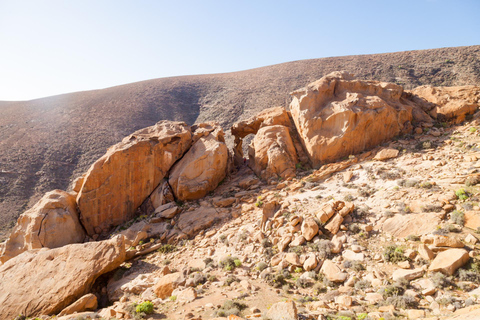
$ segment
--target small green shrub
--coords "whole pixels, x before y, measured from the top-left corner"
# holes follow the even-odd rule
[[[257,269],[260,271],[262,271],[268,267],[267,263],[266,263],[262,261],[263,262],[259,262],[257,266]]]
[[[237,259],[235,259],[234,262],[235,267],[240,267],[242,264],[241,260]]]
[[[223,259],[219,262],[219,266],[223,268],[228,271],[234,270],[236,267],[241,265],[241,261],[238,258],[229,256]]]
[[[456,189],[455,193],[458,199],[463,200],[464,200],[468,199],[468,195],[466,191],[462,188],[461,188],[457,190]]]
[[[173,302],[176,301],[177,297],[178,296],[173,295],[169,297],[169,300]]]
[[[141,303],[136,306],[135,310],[137,313],[141,313],[150,314],[154,312],[154,307],[153,303],[149,301],[146,301]]]
[[[451,278],[447,276],[440,272],[435,272],[430,275],[430,279],[437,288],[444,288],[449,287],[454,285],[454,284]]]
[[[161,246],[157,251],[161,253],[168,253],[172,252],[176,250],[176,247],[173,245],[169,244],[165,244]]]

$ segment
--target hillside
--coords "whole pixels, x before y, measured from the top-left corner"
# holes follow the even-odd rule
[[[65,189],[73,178],[86,170],[91,163],[104,153],[107,147],[116,143],[123,137],[136,130],[153,124],[162,119],[185,121],[189,124],[211,120],[219,121],[226,132],[235,121],[241,120],[265,108],[277,105],[287,106],[291,100],[287,93],[336,70],[347,70],[360,78],[400,83],[407,89],[426,84],[441,86],[480,84],[480,46],[450,48],[370,55],[327,58],[292,62],[234,73],[191,76],[156,79],[99,90],[80,92],[22,102],[0,102],[0,226],[3,230],[0,240],[10,228],[16,217],[35,202],[46,191],[57,188]]]

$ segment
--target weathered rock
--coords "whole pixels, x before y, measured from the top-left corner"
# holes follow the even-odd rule
[[[346,156],[352,155],[373,147],[401,133],[408,132],[412,129],[411,122],[415,116],[417,121],[431,121],[430,117],[419,107],[408,99],[401,86],[395,84],[372,81],[355,80],[353,76],[346,72],[334,72],[310,84],[306,87],[292,92],[293,99],[290,105],[291,114],[303,144],[314,166],[319,167],[322,162],[330,162]]]
[[[78,299],[89,292],[95,280],[101,275],[117,268],[125,259],[125,242],[123,236],[118,236],[110,240],[80,244],[73,244],[54,249],[40,249],[28,251],[7,261],[4,265],[0,266],[0,313],[4,318],[12,319],[20,313],[30,317],[46,314],[50,315],[58,313]]]
[[[197,294],[195,289],[193,288],[188,288],[184,290],[182,290],[176,294],[178,302],[190,302],[194,301],[197,297]]]
[[[407,312],[408,319],[415,319],[424,318],[425,316],[425,310],[419,309],[408,309]]]
[[[480,105],[480,87],[476,86],[439,87],[421,86],[412,90],[412,93],[436,105],[437,106],[435,112],[439,120],[453,120],[456,124],[464,121],[467,114],[473,114]]]
[[[385,148],[378,152],[373,159],[373,160],[377,160],[382,161],[397,157],[399,153],[399,150],[391,148]]]
[[[195,233],[201,230],[205,229],[209,227],[214,223],[216,219],[219,219],[223,216],[213,208],[207,208],[201,207],[196,210],[185,212],[180,215],[178,219],[177,225],[180,230],[189,236],[191,236]]]
[[[160,217],[169,219],[174,217],[180,210],[180,208],[174,202],[170,202],[160,206],[155,209],[155,214]]]
[[[420,235],[428,233],[435,230],[436,226],[440,224],[442,214],[436,213],[425,213],[413,214],[403,215],[398,214],[393,217],[386,220],[383,225],[383,231],[393,236],[401,238],[406,237],[410,235]]]
[[[301,227],[301,231],[303,236],[308,241],[309,241],[318,234],[319,229],[318,225],[314,219],[310,217],[307,217],[303,222]]]
[[[164,299],[172,295],[173,290],[185,283],[185,280],[183,276],[179,271],[175,273],[169,274],[162,276],[159,281],[154,285],[153,289],[158,298]]]
[[[123,295],[128,294],[140,294],[148,288],[154,285],[153,279],[152,281],[149,276],[144,274],[133,273],[119,279],[118,280],[114,277],[108,282],[107,289],[108,297],[110,301],[118,301]]]
[[[342,223],[344,219],[340,214],[335,214],[333,218],[325,225],[325,229],[326,229],[332,233],[332,234],[336,234],[339,230]]]
[[[348,274],[341,271],[340,269],[335,263],[330,260],[325,260],[320,270],[325,276],[328,280],[335,282],[344,282],[347,278]]]
[[[160,121],[153,126],[142,129],[125,138],[119,143],[109,148],[106,154],[94,163],[87,172],[80,192],[77,197],[81,220],[88,234],[91,235],[104,231],[121,224],[133,218],[135,211],[156,188],[172,166],[185,152],[191,146],[191,133],[189,127],[183,122]]]
[[[298,320],[297,309],[295,303],[291,300],[289,300],[285,302],[280,302],[273,304],[269,310],[267,312],[266,317],[271,320]]]
[[[346,260],[359,261],[364,261],[365,257],[363,253],[355,253],[354,251],[350,250],[345,250],[342,254],[342,255]]]
[[[223,131],[219,128],[205,136],[200,138],[188,151],[179,162],[174,165],[169,174],[169,183],[176,198],[182,201],[200,199],[216,188],[221,181],[225,178],[227,171],[229,154],[228,149],[225,143]]]
[[[463,242],[455,238],[447,236],[439,235],[435,235],[431,234],[433,235],[427,235],[422,237],[421,239],[423,243],[428,244],[433,244],[433,246],[438,247],[464,248],[464,246]]]
[[[9,237],[5,243],[3,250],[0,251],[0,261],[3,263],[10,259],[27,250],[43,248],[57,248],[69,244],[83,242],[85,236],[85,232],[79,221],[76,205],[75,198],[72,194],[59,190],[55,190],[45,194],[34,206],[19,217],[16,225]]]
[[[282,107],[273,107],[262,111],[253,117],[246,120],[235,123],[231,129],[231,134],[235,137],[234,156],[235,165],[241,165],[243,162],[243,138],[250,134],[256,134],[261,127],[277,125],[281,125],[289,128],[292,125],[287,111]]]
[[[392,277],[394,281],[406,280],[409,281],[416,279],[423,276],[424,272],[424,270],[420,268],[416,268],[418,269],[411,269],[413,270],[405,269],[398,269],[394,271]]]
[[[285,260],[290,264],[296,266],[301,266],[302,264],[300,262],[299,256],[294,252],[290,252],[285,255]]]
[[[303,269],[306,271],[310,271],[315,269],[316,268],[318,263],[317,260],[316,256],[314,254],[310,254],[306,260],[305,261],[303,265]]]
[[[98,307],[97,297],[93,294],[90,293],[85,295],[72,304],[61,311],[58,315],[59,317],[62,316],[85,311],[90,310],[94,310]]]
[[[234,197],[230,197],[228,198],[222,198],[215,201],[214,202],[215,206],[220,207],[228,207],[235,203],[236,202],[236,198]]]
[[[428,270],[431,272],[441,272],[448,275],[453,275],[458,268],[466,264],[469,260],[469,255],[467,251],[463,249],[451,249],[438,253],[437,255],[430,265]]]
[[[480,228],[480,212],[478,211],[466,211],[464,212],[465,222],[465,227],[467,227],[471,229],[476,230],[479,228]]]
[[[287,127],[279,125],[262,127],[257,133],[249,148],[249,165],[258,176],[266,180],[273,178],[277,179],[279,177],[286,179],[295,176],[295,166],[298,161],[294,145]]]
[[[434,258],[434,254],[433,251],[424,244],[420,244],[418,248],[418,252],[421,257],[426,260],[431,260]]]

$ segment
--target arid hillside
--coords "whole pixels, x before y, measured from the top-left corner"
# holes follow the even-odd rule
[[[408,89],[421,85],[450,86],[455,85],[480,84],[480,46],[472,46],[382,54],[326,58],[292,62],[234,73],[178,77],[149,80],[106,89],[74,93],[23,102],[0,102],[0,229],[0,240],[11,227],[16,217],[35,202],[46,191],[58,188],[65,189],[73,178],[86,170],[91,163],[104,153],[107,147],[116,143],[133,131],[153,124],[162,119],[185,121],[189,124],[211,120],[219,121],[225,131],[236,121],[246,118],[266,108],[278,105],[287,106],[290,101],[289,92],[335,70],[347,70],[359,78],[394,82]]]

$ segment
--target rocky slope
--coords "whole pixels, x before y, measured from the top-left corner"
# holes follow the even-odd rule
[[[156,79],[100,90],[81,92],[23,102],[0,102],[0,226],[4,231],[11,228],[17,216],[33,205],[44,193],[53,189],[65,189],[71,181],[82,173],[111,146],[133,131],[152,125],[161,120],[185,121],[189,125],[211,120],[219,121],[225,131],[236,121],[243,120],[264,109],[278,105],[287,106],[291,99],[288,93],[333,71],[346,70],[362,79],[379,80],[400,84],[408,89],[421,85],[463,85],[480,83],[480,46],[473,46],[371,55],[339,57],[299,61],[234,73]],[[232,145],[232,138],[226,135],[227,144]]]
[[[76,318],[223,319],[393,319],[398,318],[475,319],[480,317],[478,294],[480,286],[479,238],[480,222],[479,191],[480,127],[480,87],[438,88],[409,92],[394,84],[359,80],[346,73],[334,72],[296,92],[290,113],[280,108],[270,109],[231,127],[238,146],[247,132],[255,133],[247,162],[241,161],[240,150],[236,149],[237,162],[233,172],[225,178],[218,176],[230,168],[222,130],[211,122],[188,127],[185,123],[165,121],[133,133],[111,148],[76,182],[71,192],[48,192],[36,206],[22,215],[7,242],[0,244],[0,319],[10,319],[19,313],[48,319],[58,313],[63,320]],[[341,140],[353,128],[362,139]],[[345,149],[355,152],[347,156],[337,149],[339,139]],[[315,143],[315,134],[329,138],[323,143]],[[305,109],[317,111],[307,116],[294,110]],[[329,154],[331,163],[323,163],[322,154]],[[72,232],[84,237],[85,243],[72,236]],[[400,131],[385,118],[401,125]],[[301,158],[307,159],[302,163],[290,164]],[[378,136],[368,133],[372,127]],[[383,132],[378,123],[386,124]]]

